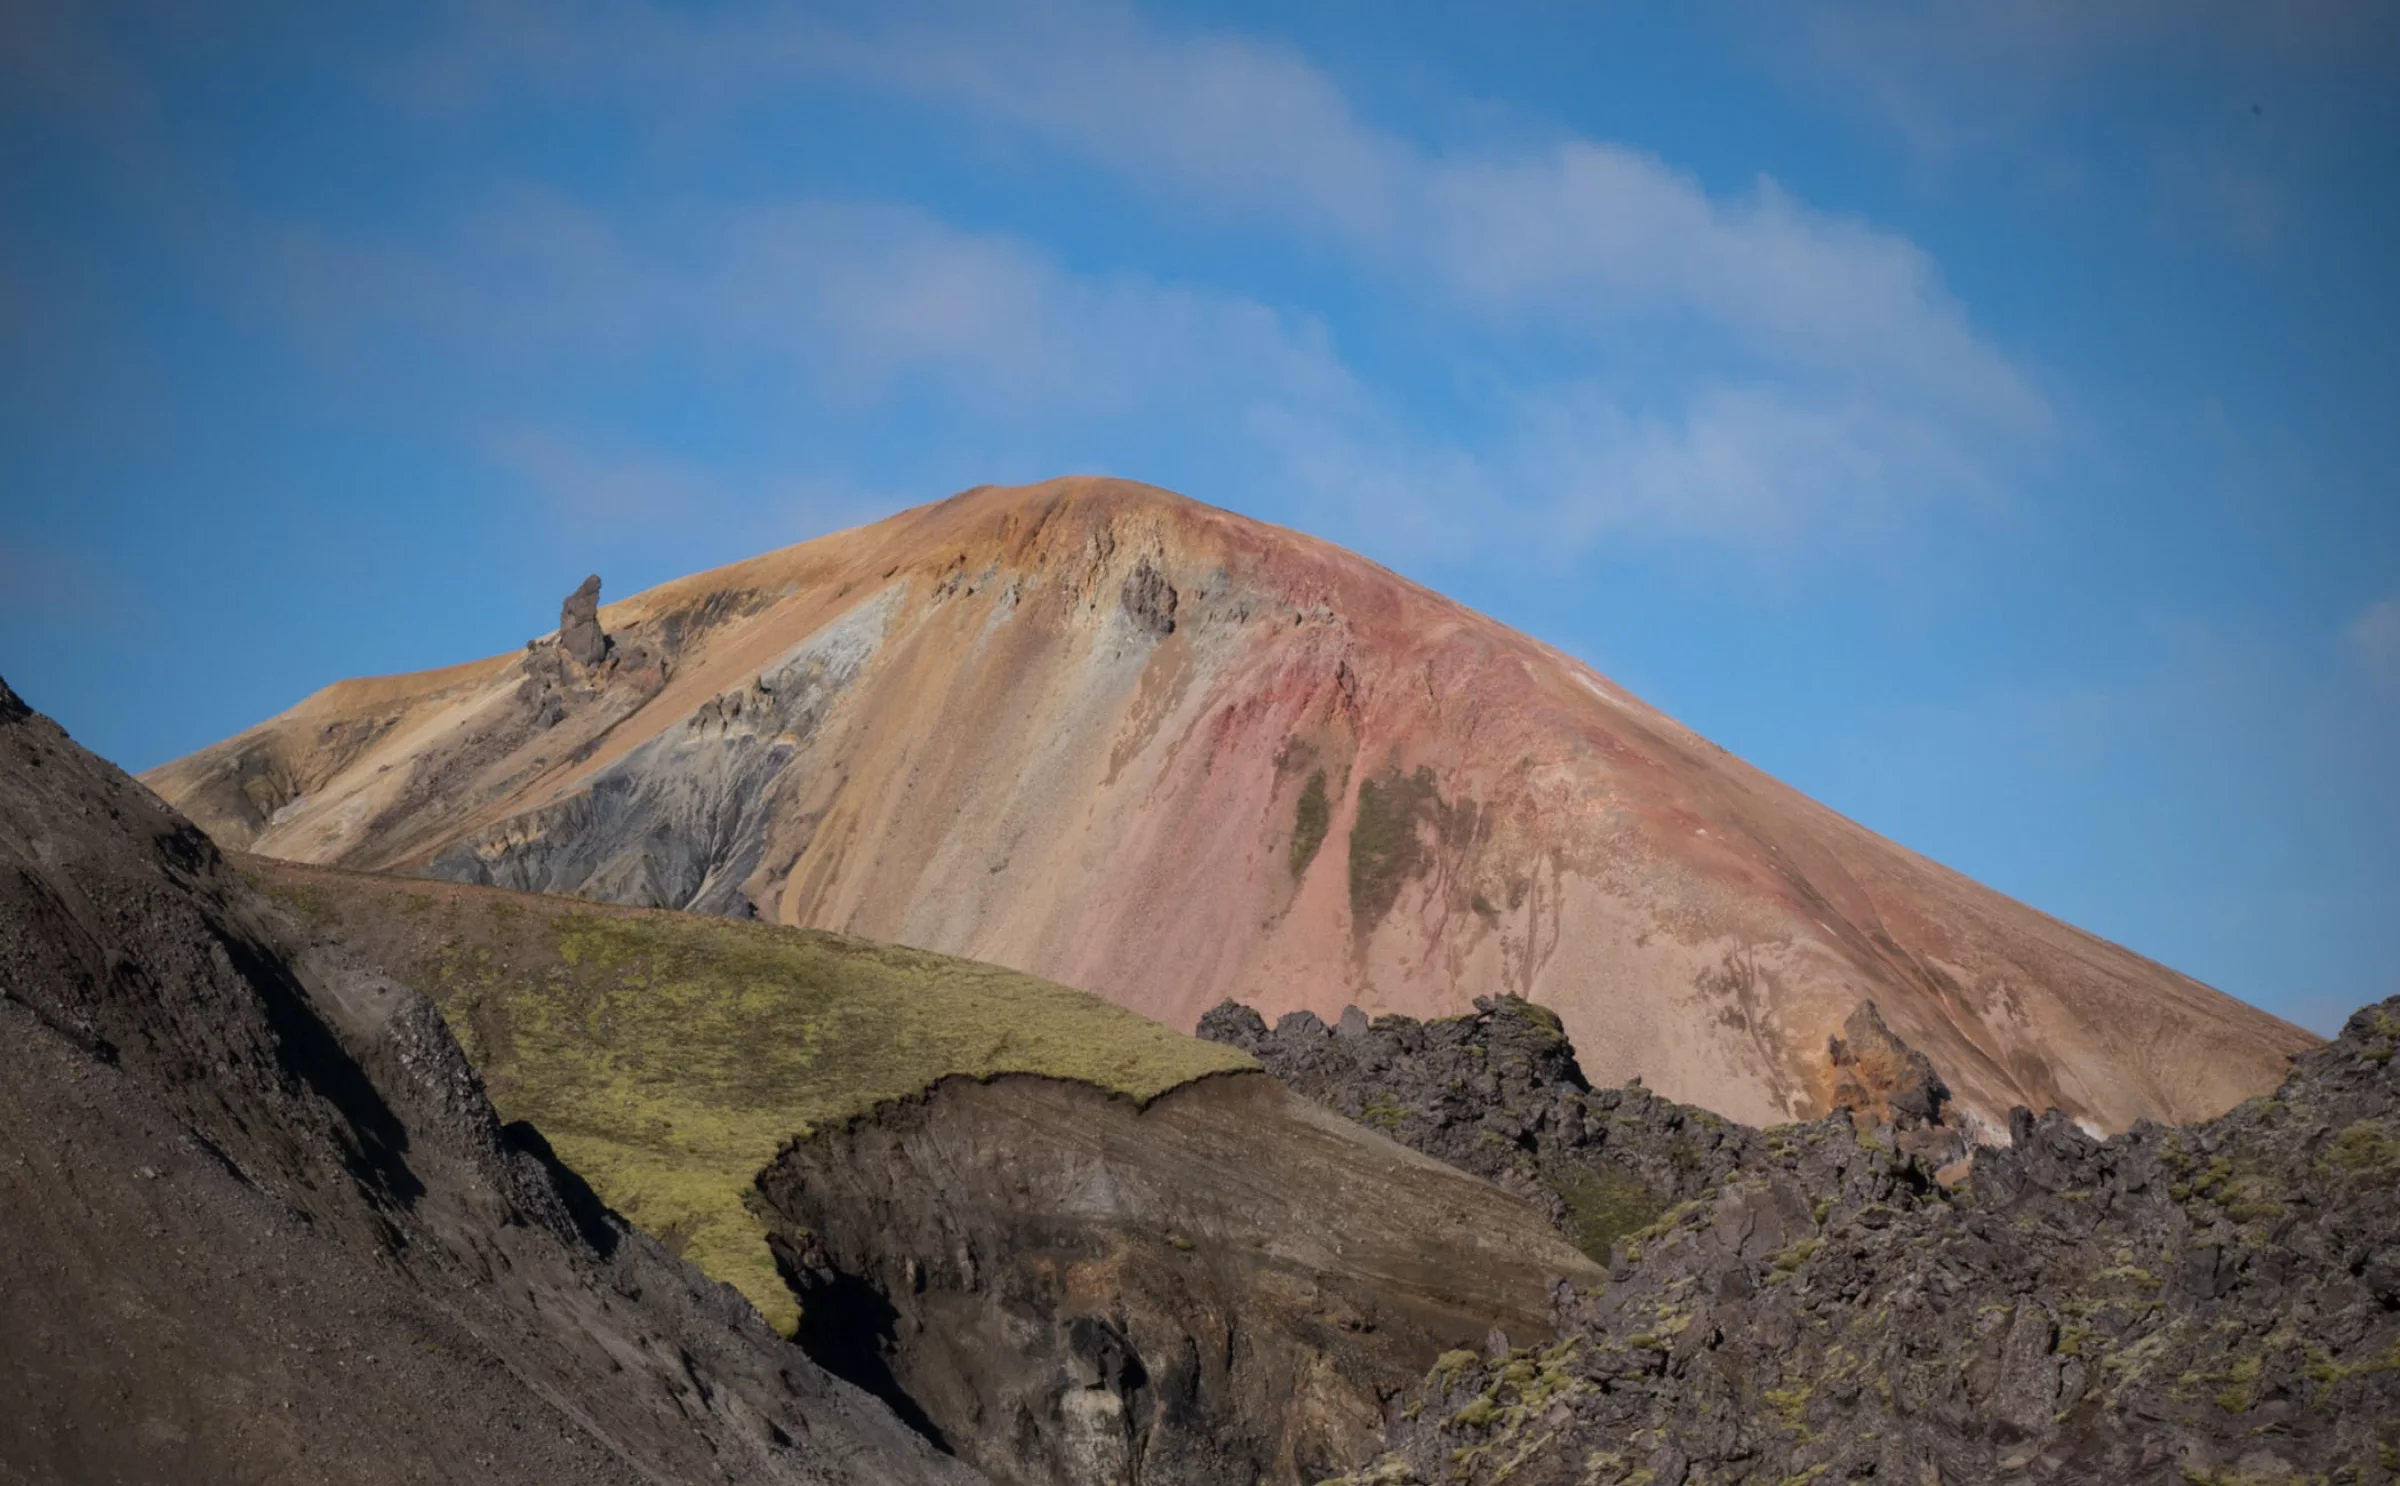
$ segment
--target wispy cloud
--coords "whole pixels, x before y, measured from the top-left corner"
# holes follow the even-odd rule
[[[1457,307],[1516,325],[1585,332],[1631,321],[1684,318],[1745,353],[1821,374],[1860,377],[1892,396],[1942,400],[1956,416],[2027,430],[2046,420],[2044,400],[2020,368],[1976,331],[1924,253],[1904,238],[1801,204],[1769,179],[1720,196],[1650,155],[1611,142],[1565,135],[1518,149],[1433,149],[1369,121],[1329,76],[1289,50],[1248,38],[1163,28],[1108,2],[888,11],[855,26],[753,6],[699,16],[629,0],[578,8],[485,7],[468,38],[417,68],[420,85],[454,99],[522,79],[655,101],[663,91],[724,106],[833,78],[894,90],[931,107],[1046,140],[1183,209],[1251,218],[1353,254],[1380,273],[1437,289]]]
[[[1373,290],[1446,320],[1471,360],[1478,340],[1502,350],[1460,383],[1468,416],[1435,435],[1341,353],[1318,319],[1240,292],[1121,272],[1068,270],[1043,246],[890,203],[811,200],[675,212],[664,226],[537,194],[503,204],[455,232],[450,263],[395,261],[321,240],[298,243],[284,278],[315,306],[381,295],[410,326],[450,324],[507,359],[562,345],[629,363],[671,347],[832,404],[862,409],[934,396],[955,416],[1074,427],[1152,419],[1216,444],[1221,458],[1352,533],[1372,529],[1386,552],[1442,553],[1499,541],[1566,556],[1623,539],[1696,543],[1769,557],[1851,551],[1932,511],[2004,500],[2007,470],[2048,439],[2052,413],[2033,375],[1976,329],[1926,253],[1902,236],[1808,205],[1765,177],[1721,192],[1639,150],[1560,132],[1509,145],[1433,143],[1378,125],[1331,76],[1289,48],[1248,37],[1173,27],[1106,0],[985,7],[907,5],[837,15],[744,4],[688,11],[643,0],[592,0],[580,5],[479,4],[444,45],[407,63],[400,84],[421,106],[468,111],[533,94],[625,105],[630,117],[732,127],[793,91],[836,84],[886,92],[969,129],[999,131],[1111,176],[1166,215],[1269,233],[1354,264]]]
[[[337,342],[365,330],[423,329],[501,356],[642,359],[673,350],[733,371],[771,376],[837,402],[874,402],[911,379],[931,380],[956,401],[985,412],[1039,409],[1062,416],[1110,416],[1174,395],[1204,399],[1232,384],[1249,393],[1336,405],[1357,394],[1319,326],[1233,294],[1161,284],[1140,274],[1070,274],[1035,245],[1008,235],[966,231],[905,205],[824,201],[692,212],[662,231],[548,194],[525,194],[468,216],[435,252],[395,252],[309,233],[284,239],[272,260],[271,277],[308,333]]]
[[[1636,400],[1595,382],[1498,384],[1483,391],[1488,435],[1471,443],[1421,432],[1343,359],[1323,325],[1227,292],[1164,284],[1132,273],[1073,273],[1035,245],[1007,235],[965,231],[907,207],[821,201],[721,212],[663,237],[549,196],[515,198],[459,225],[434,257],[399,255],[306,237],[286,241],[272,271],[314,337],[387,349],[393,335],[430,335],[449,344],[455,362],[539,380],[543,364],[649,366],[662,356],[862,411],[898,399],[936,397],[953,427],[999,428],[1034,417],[1053,427],[1171,419],[1214,445],[1219,459],[1338,534],[1370,533],[1384,553],[1432,559],[1506,547],[1569,558],[1603,541],[1699,543],[1771,559],[1893,535],[1929,506],[1994,499],[1992,478],[1936,422],[1855,393],[1808,394],[1776,383],[1716,382],[1678,398]],[[731,498],[721,476],[688,455],[556,431],[538,422],[480,435],[484,453],[548,502],[645,520]]]
[[[2372,604],[2355,617],[2346,630],[2346,638],[2358,663],[2364,668],[2371,682],[2391,698],[2400,699],[2400,597],[2391,597]]]
[[[1806,77],[1877,114],[1921,155],[1948,158],[2007,142],[2047,115],[2081,103],[2121,65],[2164,57],[2239,70],[2253,79],[2269,71],[2400,73],[2400,11],[2379,0],[2294,0],[2266,7],[2241,0],[2121,0],[2100,6],[2073,0],[1957,0],[1938,6],[1858,6],[1831,0],[1803,0],[1793,4],[1755,5],[1738,10],[1738,22],[1787,75]],[[2249,100],[2228,97],[2228,110]]]
[[[484,450],[492,463],[515,478],[562,519],[618,525],[648,525],[694,519],[728,504],[724,478],[693,460],[673,456],[623,439],[533,427],[518,427],[486,436]]]

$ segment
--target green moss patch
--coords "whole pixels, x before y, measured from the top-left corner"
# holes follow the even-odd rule
[[[1392,909],[1405,882],[1426,869],[1431,858],[1418,830],[1419,821],[1437,815],[1441,804],[1431,768],[1421,767],[1405,777],[1397,772],[1360,782],[1349,852],[1349,883],[1354,928],[1362,935],[1372,930]]]
[[[1620,1239],[1647,1229],[1664,1213],[1666,1204],[1642,1182],[1619,1171],[1579,1165],[1552,1170],[1545,1179],[1567,1207],[1566,1236],[1579,1250],[1601,1264],[1609,1263],[1612,1246]]]
[[[2327,1146],[2322,1161],[2327,1168],[2359,1180],[2385,1180],[2400,1176],[2400,1140],[2381,1122],[2361,1119],[2341,1130]]]
[[[1302,878],[1328,833],[1331,813],[1326,772],[1320,768],[1312,773],[1298,798],[1289,850],[1289,863],[1291,874],[1295,880]]]

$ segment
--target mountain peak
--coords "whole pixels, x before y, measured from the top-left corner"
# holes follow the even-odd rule
[[[441,672],[340,686],[227,742],[153,772],[151,783],[231,844],[282,856],[832,928],[997,962],[1090,989],[1183,1028],[1228,996],[1270,1011],[1449,1013],[1503,992],[1554,1008],[1599,1081],[1641,1074],[1663,1092],[1756,1124],[1821,1113],[1848,1075],[1828,1054],[1864,1002],[1938,1073],[1965,1118],[1995,1137],[2010,1106],[2057,1107],[2097,1128],[2208,1115],[2272,1086],[2308,1034],[1926,862],[1753,769],[1573,659],[1332,545],[1131,481],[1083,476],[973,489],[888,519],[657,587],[601,611],[612,648],[598,667],[568,665],[557,640]]]

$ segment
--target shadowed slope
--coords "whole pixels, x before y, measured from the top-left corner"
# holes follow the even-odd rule
[[[503,1130],[442,1021],[422,995],[328,947],[302,948],[191,825],[0,688],[0,1361],[0,1481],[622,1482],[962,1483],[975,1478],[902,1428],[883,1406],[829,1377],[769,1332],[747,1305],[597,1208],[526,1130]]]
[[[1867,999],[1991,1130],[2009,1105],[2056,1106],[2099,1127],[2210,1114],[2271,1085],[2310,1036],[2176,973],[2037,913],[1879,838],[1748,767],[1571,659],[1324,543],[1126,482],[1081,479],[974,491],[861,528],[654,589],[600,611],[612,648],[587,666],[546,638],[518,656],[328,688],[282,717],[149,776],[221,838],[266,854],[819,926],[991,960],[1087,988],[1179,1027],[1228,996],[1267,1010],[1454,1012],[1501,991],[1554,1007],[1600,1082],[1641,1074],[1659,1090],[1759,1123],[1822,1111],[1841,1076],[1827,1045]]]

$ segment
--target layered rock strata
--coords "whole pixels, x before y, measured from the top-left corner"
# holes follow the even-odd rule
[[[1387,1421],[1385,1404],[1445,1351],[1499,1332],[1522,1341],[1543,1337],[1555,1285],[1599,1282],[1600,1271],[1549,1232],[1537,1214],[1499,1190],[1319,1110],[1257,1073],[1229,1073],[1181,1086],[1143,1106],[1084,1085],[1043,1078],[955,1079],[794,1143],[759,1181],[772,1241],[801,1300],[801,1341],[841,1374],[874,1387],[945,1445],[1001,1481],[1081,1486],[1314,1482],[1375,1448]]]

